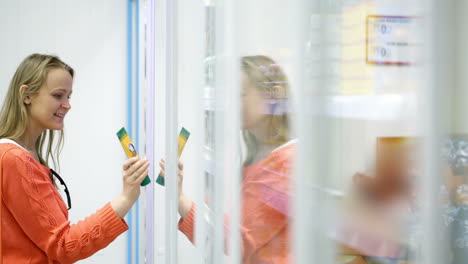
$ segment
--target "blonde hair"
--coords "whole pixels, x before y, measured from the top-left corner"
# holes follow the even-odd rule
[[[272,59],[266,56],[260,55],[255,56],[245,56],[241,58],[241,67],[244,72],[257,89],[264,93],[273,93],[276,86],[280,86],[283,92],[284,98],[280,98],[285,102],[289,96],[289,84],[287,76],[280,66]],[[279,114],[269,114],[267,115],[270,121],[271,133],[272,137],[263,143],[280,145],[288,141],[290,136],[289,127],[289,119],[286,111]],[[252,133],[248,130],[242,131],[243,138],[247,148],[247,152],[244,162],[244,166],[250,165],[252,162],[257,152],[258,141]]]
[[[17,69],[12,79],[0,113],[0,138],[6,138],[16,140],[25,134],[30,120],[29,111],[27,107],[24,103],[24,99],[29,96],[33,96],[37,94],[46,81],[47,75],[50,70],[59,68],[68,71],[73,78],[74,74],[74,70],[56,56],[40,54],[32,54],[23,60]],[[59,154],[63,145],[63,129],[58,132],[57,143],[54,154],[53,146],[56,135],[55,131],[47,129],[40,135],[35,143],[35,147],[41,164],[48,166],[49,157],[52,159],[54,166],[58,166]],[[25,84],[27,87],[21,95],[20,91],[20,87]]]

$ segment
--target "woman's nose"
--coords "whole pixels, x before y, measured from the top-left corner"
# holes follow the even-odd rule
[[[71,108],[70,100],[68,98],[62,105],[62,107],[68,110],[72,109]]]

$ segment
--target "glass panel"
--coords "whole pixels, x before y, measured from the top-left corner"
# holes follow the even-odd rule
[[[297,136],[293,129],[296,111],[293,99],[296,95],[295,62],[299,55],[296,46],[296,32],[302,27],[300,20],[293,19],[292,15],[297,3],[286,1],[265,1],[236,1],[236,42],[238,46],[240,66],[239,78],[240,82],[240,130],[242,144],[240,190],[240,222],[242,263],[292,263],[293,257],[291,242],[291,218],[294,181],[293,172],[298,145]]]
[[[466,184],[468,136],[464,120],[465,91],[465,37],[455,34],[454,26],[464,24],[464,12],[468,6],[457,2],[375,0],[241,1],[205,1],[202,6],[177,6],[187,16],[179,16],[178,38],[179,87],[178,126],[190,127],[192,141],[199,145],[187,150],[182,159],[185,165],[184,191],[196,205],[194,247],[179,233],[179,262],[195,257],[203,263],[348,263],[352,264],[419,263],[461,263],[466,261],[466,204],[468,193]]]

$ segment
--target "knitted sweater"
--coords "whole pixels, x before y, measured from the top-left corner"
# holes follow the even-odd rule
[[[71,225],[68,219],[68,210],[62,198],[51,181],[49,169],[38,162],[24,149],[12,143],[1,143],[0,147],[1,167],[0,175],[1,183],[1,217],[0,264],[35,263],[72,263],[90,256],[105,247],[128,228],[124,220],[120,219],[113,210],[109,203],[90,216],[75,224]]]

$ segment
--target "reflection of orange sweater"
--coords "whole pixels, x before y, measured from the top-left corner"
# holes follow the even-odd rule
[[[295,151],[295,144],[289,144],[274,151],[266,158],[258,163],[244,168],[244,176],[241,188],[242,194],[241,230],[242,234],[242,247],[243,263],[247,264],[270,263],[291,263],[288,218],[289,220],[290,182],[292,157]],[[195,206],[192,206],[191,210],[185,218],[180,220],[179,225],[179,229],[193,242],[194,236]],[[227,227],[227,221],[225,221],[225,230]]]
[[[87,218],[73,225],[69,225],[67,208],[52,182],[50,178],[50,170],[36,161],[27,151],[13,144],[3,143],[0,147],[0,157],[3,155],[1,176],[2,180],[1,191],[2,196],[1,213],[1,243],[0,251],[1,259],[0,263],[6,264],[31,263],[72,263],[90,256],[101,249],[105,247],[128,228],[125,222],[119,218],[109,204]]]

